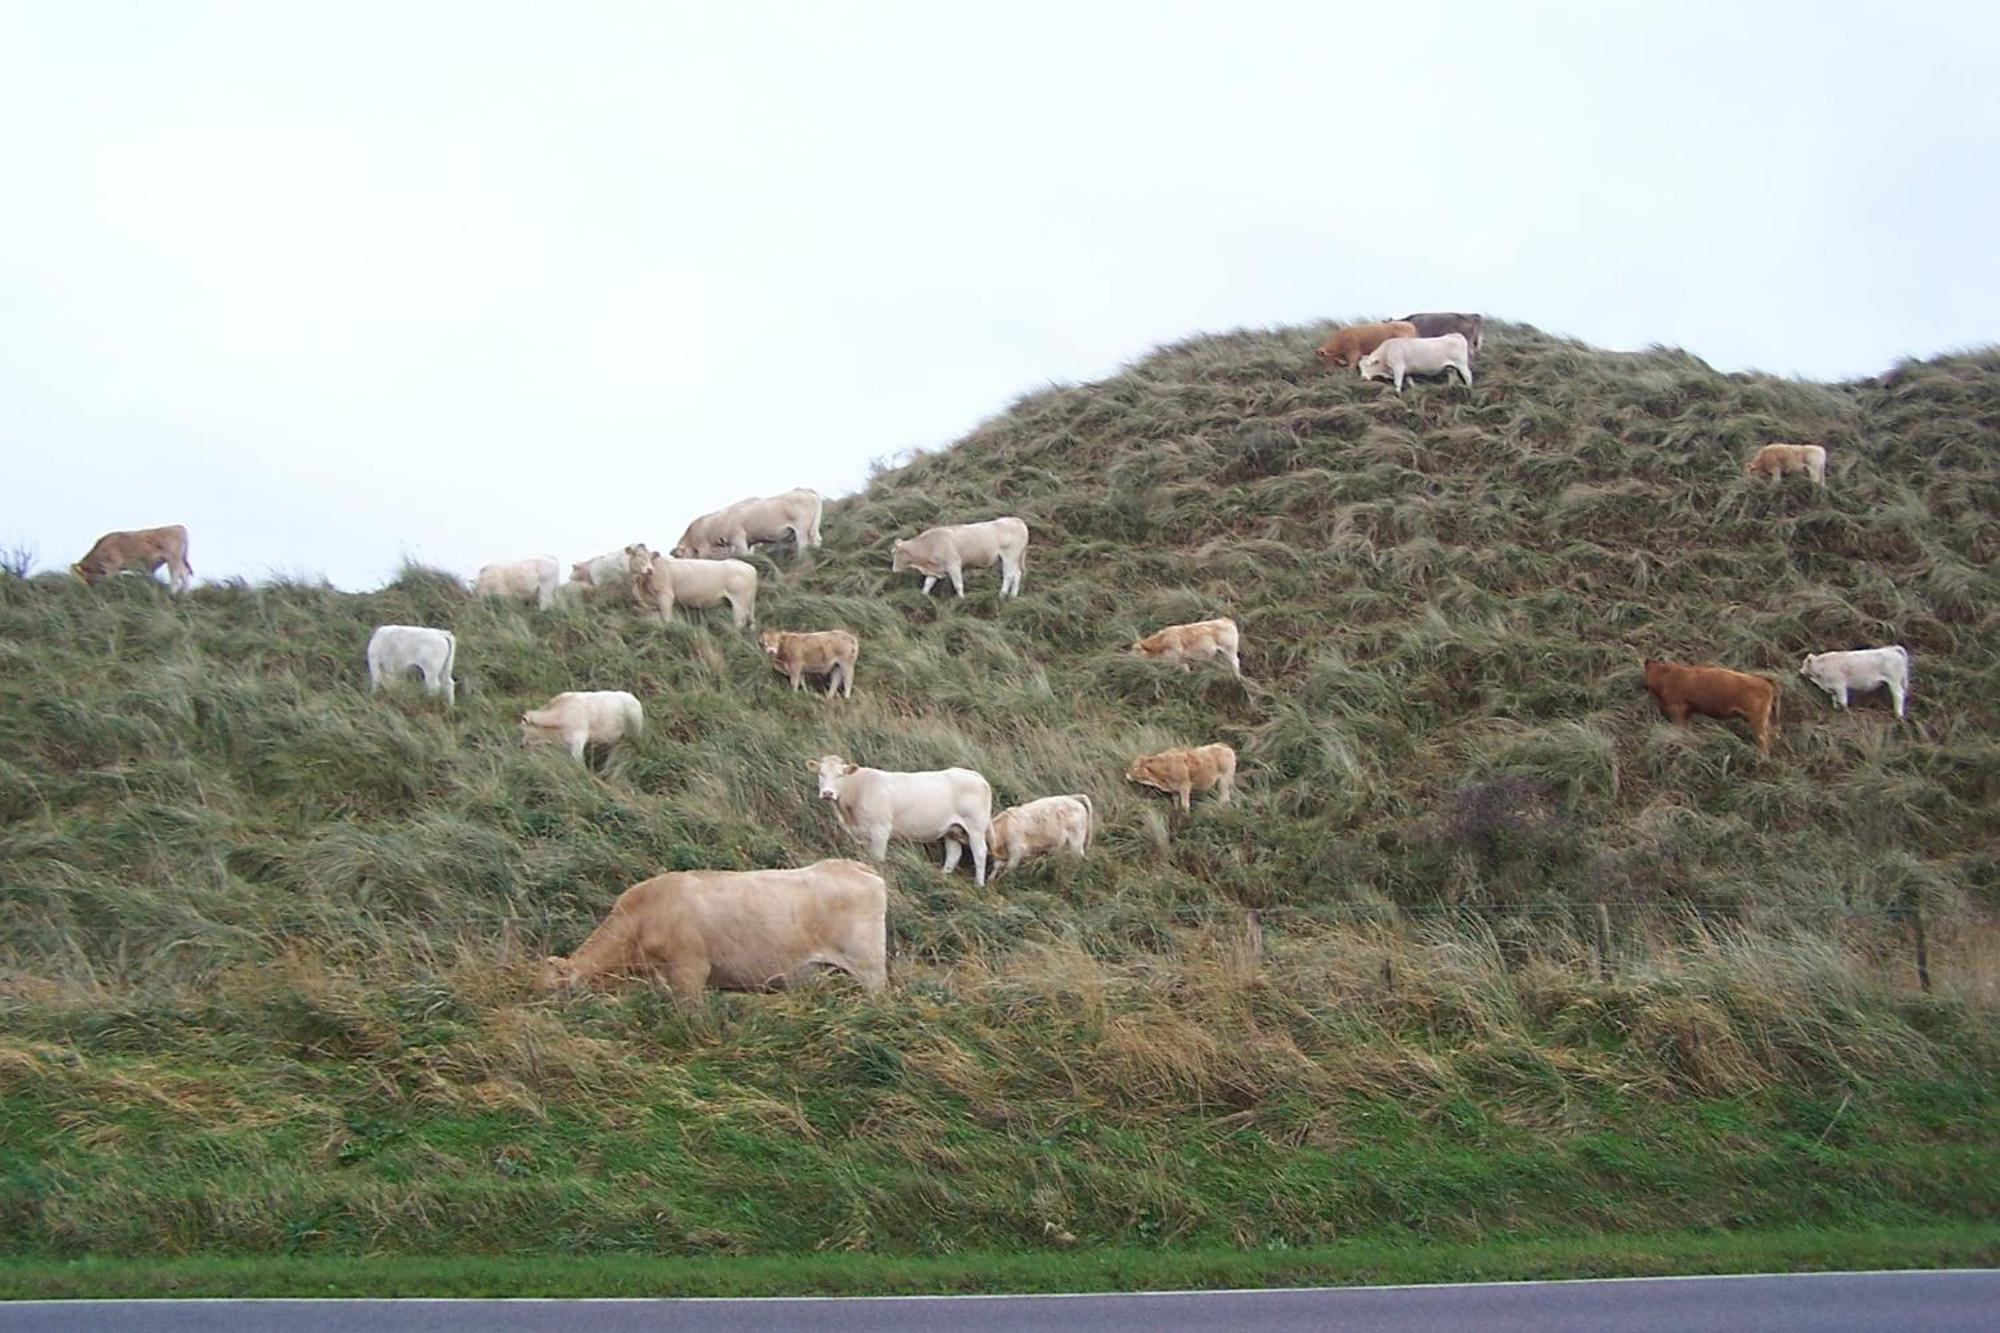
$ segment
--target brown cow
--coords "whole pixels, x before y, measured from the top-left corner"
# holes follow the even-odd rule
[[[192,571],[187,559],[188,534],[184,526],[178,524],[149,529],[111,532],[101,536],[83,558],[70,567],[89,586],[129,568],[152,576],[163,564],[168,568],[170,591],[175,594],[185,591],[191,582]]]
[[[788,677],[795,692],[800,689],[805,675],[826,675],[828,679],[827,698],[844,688],[844,697],[851,698],[858,651],[858,637],[847,631],[796,632],[771,630],[759,634],[759,641],[775,669]]]
[[[1418,337],[1436,337],[1455,332],[1466,338],[1469,353],[1476,357],[1483,342],[1483,315],[1452,312],[1425,312],[1406,315],[1403,319],[1416,327]]]
[[[1768,756],[1772,737],[1780,720],[1779,686],[1765,677],[1712,666],[1696,666],[1647,660],[1643,667],[1645,685],[1669,721],[1683,726],[1692,712],[1725,720],[1737,718],[1749,725],[1761,753]]]
[[[1217,743],[1199,747],[1181,747],[1135,758],[1126,772],[1126,779],[1175,795],[1183,811],[1191,809],[1191,793],[1216,788],[1218,802],[1228,803],[1232,797],[1237,759],[1235,751],[1226,744]]]
[[[1232,619],[1218,619],[1168,626],[1134,642],[1133,652],[1150,660],[1180,663],[1185,670],[1190,670],[1194,661],[1217,657],[1227,660],[1238,677],[1242,675],[1240,660],[1240,632]]]
[[[1316,352],[1316,358],[1329,365],[1343,367],[1352,365],[1390,338],[1419,336],[1416,326],[1406,320],[1352,325],[1336,330]]]
[[[1824,486],[1827,452],[1822,446],[1773,443],[1762,447],[1747,465],[1746,474],[1751,477],[1768,476],[1774,484],[1780,482],[1787,473],[1804,472],[1817,485]]]

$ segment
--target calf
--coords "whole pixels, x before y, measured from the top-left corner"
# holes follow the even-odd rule
[[[1910,687],[1909,654],[1901,645],[1891,645],[1877,648],[1811,654],[1804,658],[1800,671],[1801,676],[1828,693],[1842,709],[1848,708],[1850,691],[1885,687],[1889,690],[1897,718],[1904,719],[1906,696]]]
[[[371,693],[415,670],[420,674],[427,694],[442,694],[450,705],[455,705],[455,635],[450,631],[418,626],[382,625],[373,632],[367,646],[366,654]]]
[[[1644,683],[1669,721],[1683,726],[1692,712],[1721,719],[1742,719],[1751,729],[1761,754],[1768,756],[1773,735],[1779,723],[1779,686],[1765,677],[1712,666],[1697,666],[1648,660],[1643,665]]]
[[[1408,374],[1440,374],[1456,370],[1468,388],[1472,384],[1468,344],[1464,336],[1455,332],[1432,338],[1399,338],[1385,341],[1359,363],[1358,374],[1364,379],[1391,378],[1399,395]]]
[[[643,731],[643,708],[635,696],[623,690],[558,693],[546,706],[521,714],[522,737],[527,743],[548,742],[564,744],[574,758],[582,760],[588,742],[609,745],[627,737],[637,738]]]
[[[170,593],[177,595],[185,591],[191,583],[192,570],[187,558],[188,536],[185,526],[179,524],[148,529],[106,533],[97,540],[83,558],[73,564],[70,569],[89,587],[128,568],[151,576],[163,565],[168,569]]]
[[[1751,477],[1768,476],[1775,485],[1790,472],[1804,473],[1817,485],[1824,486],[1827,452],[1822,446],[1773,443],[1762,447],[1747,465],[1746,474]]]
[[[553,556],[541,556],[510,562],[494,562],[481,567],[475,579],[472,590],[474,597],[493,597],[530,604],[545,611],[553,603],[561,575],[560,566]]]
[[[1226,617],[1204,621],[1169,626],[1136,641],[1133,646],[1133,652],[1154,661],[1177,662],[1189,671],[1193,662],[1213,657],[1226,660],[1238,676],[1242,675],[1239,650],[1240,636],[1236,623]]]
[[[1003,871],[1011,871],[1025,859],[1054,852],[1067,847],[1082,855],[1087,850],[1094,830],[1094,804],[1087,793],[1046,797],[1007,809],[994,817],[987,834],[987,843],[994,865],[989,877],[996,880]]]
[[[1215,788],[1219,803],[1228,803],[1232,797],[1237,761],[1236,752],[1226,744],[1217,743],[1199,747],[1181,747],[1134,758],[1125,775],[1128,780],[1173,794],[1182,810],[1191,810],[1191,793]]]
[[[801,690],[805,674],[828,676],[827,698],[831,698],[837,690],[844,690],[844,697],[851,698],[858,651],[858,638],[845,630],[815,632],[765,631],[758,638],[774,668],[788,677],[794,691]]]
[[[1409,321],[1385,321],[1352,325],[1336,330],[1315,353],[1316,358],[1325,365],[1341,367],[1355,364],[1389,339],[1416,337],[1420,331]]]

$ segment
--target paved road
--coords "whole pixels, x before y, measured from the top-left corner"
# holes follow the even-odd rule
[[[377,1330],[420,1330],[424,1333],[585,1330],[595,1333],[765,1333],[770,1330],[937,1333],[962,1330],[1071,1329],[1100,1333],[1175,1333],[1183,1329],[1234,1333],[1427,1333],[1479,1328],[1482,1333],[1849,1333],[1990,1333],[2000,1326],[2000,1271],[1944,1271],[1193,1293],[1024,1297],[724,1300],[24,1302],[0,1305],[0,1331],[87,1330],[97,1333],[162,1330],[191,1333],[373,1333]]]

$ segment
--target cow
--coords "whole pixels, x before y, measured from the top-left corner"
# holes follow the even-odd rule
[[[1802,660],[1800,675],[1829,694],[1841,709],[1848,708],[1850,691],[1864,691],[1886,686],[1890,693],[1898,720],[1905,717],[1905,700],[1910,687],[1909,654],[1900,644],[1875,648],[1810,654]]]
[[[1643,663],[1644,684],[1668,719],[1676,725],[1685,725],[1691,712],[1724,720],[1735,718],[1746,722],[1755,737],[1760,754],[1768,756],[1772,737],[1780,721],[1779,686],[1765,677],[1713,666],[1698,666],[1648,660]]]
[[[932,527],[911,538],[895,540],[892,549],[892,572],[917,571],[925,576],[922,592],[928,595],[941,577],[949,580],[957,596],[963,597],[963,571],[966,567],[983,568],[998,564],[1001,570],[1000,597],[1019,596],[1030,529],[1019,517],[1007,516],[983,522]]]
[[[1199,747],[1180,747],[1135,758],[1126,771],[1125,779],[1175,795],[1182,811],[1191,810],[1191,793],[1216,788],[1219,803],[1228,804],[1233,794],[1237,757],[1235,751],[1226,744],[1217,743]]]
[[[859,644],[856,636],[844,630],[814,632],[766,631],[759,635],[759,641],[775,669],[788,677],[795,692],[802,688],[805,674],[828,676],[827,698],[833,697],[836,691],[844,689],[845,697],[851,698]]]
[[[771,990],[798,978],[814,965],[832,966],[852,974],[869,993],[887,987],[886,883],[870,866],[848,859],[826,859],[798,869],[666,872],[624,890],[602,923],[567,957],[547,956],[536,983],[543,992],[634,977],[664,978],[680,1002],[694,1001],[706,989]]]
[[[572,564],[570,578],[574,584],[604,588],[622,586],[627,582],[629,571],[629,556],[626,549],[621,549]]]
[[[1228,661],[1236,675],[1241,676],[1239,630],[1234,621],[1225,617],[1203,621],[1169,626],[1137,640],[1132,647],[1134,652],[1152,661],[1177,662],[1190,671],[1195,661],[1216,657]]]
[[[89,587],[128,568],[151,576],[163,565],[168,569],[170,594],[178,595],[186,591],[191,582],[192,570],[187,558],[188,534],[185,526],[176,524],[149,529],[109,532],[100,537],[83,557],[71,566],[71,571]]]
[[[545,611],[553,604],[560,579],[560,566],[553,556],[540,556],[509,562],[493,562],[481,567],[475,579],[472,590],[474,597],[497,597],[505,600],[532,604]]]
[[[759,574],[753,565],[734,559],[699,560],[670,558],[639,543],[627,548],[629,578],[633,595],[642,608],[656,610],[664,622],[671,621],[676,604],[695,611],[729,603],[735,628],[754,627]]]
[[[1429,338],[1398,338],[1385,341],[1359,362],[1358,373],[1362,379],[1392,378],[1398,395],[1408,375],[1442,374],[1455,369],[1468,388],[1472,384],[1468,343],[1464,336],[1456,332]]]
[[[455,706],[455,635],[450,631],[418,626],[382,625],[371,634],[366,652],[371,694],[415,669],[422,676],[426,693],[433,695],[442,694],[449,705]]]
[[[1768,476],[1775,485],[1788,473],[1799,472],[1807,474],[1815,485],[1824,486],[1827,452],[1822,446],[1773,443],[1762,446],[1746,467],[1746,475],[1751,477]]]
[[[1425,338],[1442,336],[1449,333],[1457,333],[1466,338],[1470,355],[1477,357],[1483,342],[1483,315],[1448,312],[1428,312],[1406,315],[1402,320],[1414,326],[1415,336]]]
[[[1315,353],[1317,359],[1328,366],[1343,367],[1355,364],[1385,341],[1393,338],[1418,336],[1417,327],[1406,321],[1387,321],[1352,325],[1336,330]]]
[[[750,554],[753,544],[775,542],[790,538],[799,554],[821,545],[822,496],[810,488],[797,488],[776,496],[742,500],[693,521],[671,551],[672,557],[684,559],[713,559]]]
[[[1044,797],[1003,811],[993,818],[986,837],[992,867],[989,878],[996,880],[1002,872],[1014,870],[1024,859],[1069,848],[1082,855],[1087,850],[1095,828],[1094,803],[1087,793]]]
[[[944,840],[943,869],[948,874],[955,870],[965,848],[971,850],[976,884],[985,884],[988,830],[991,823],[992,795],[990,784],[977,771],[961,768],[916,772],[888,771],[857,766],[836,755],[826,755],[806,766],[818,776],[820,799],[833,803],[841,823],[856,840],[866,844],[870,858],[878,862],[885,856],[891,835],[925,842]]]
[[[588,742],[609,745],[629,736],[635,738],[642,734],[644,722],[643,709],[638,699],[626,691],[561,692],[540,709],[530,710],[520,715],[523,740],[528,743],[548,742],[565,744],[574,759],[582,760]]]

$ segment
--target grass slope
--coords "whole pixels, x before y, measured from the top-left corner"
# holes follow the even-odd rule
[[[724,617],[664,628],[621,605],[534,614],[483,604],[421,569],[370,595],[295,584],[205,586],[178,603],[140,581],[0,580],[0,1243],[17,1256],[923,1252],[1320,1245],[1362,1236],[1473,1242],[1513,1234],[1989,1223],[2000,1211],[2000,1004],[1990,929],[2000,851],[2000,357],[1947,357],[1846,386],[1717,373],[1680,351],[1611,354],[1505,324],[1491,329],[1477,388],[1372,386],[1307,370],[1320,329],[1231,334],[1158,351],[1107,382],[1034,394],[951,449],[888,472],[827,511],[828,547],[797,568],[765,565],[764,626],[854,629],[864,645],[852,703],[792,694]],[[664,868],[790,865],[849,848],[812,794],[806,761],[829,749],[880,767],[977,766],[1003,801],[1090,790],[1103,826],[1091,858],[1043,863],[986,889],[940,876],[926,848],[891,851],[896,987],[870,999],[840,978],[683,1009],[651,990],[537,1001],[524,991],[535,958],[574,945],[623,886]],[[985,571],[962,604],[925,599],[886,562],[894,535],[1007,511],[1034,527],[1025,595],[1000,605]],[[1717,661],[1784,680],[1785,739],[1769,761],[1722,725],[1665,726],[1638,682],[1642,655]],[[518,711],[563,688],[632,688],[648,705],[648,735],[597,774],[517,745]],[[364,693],[367,632],[388,621],[448,625],[460,635],[461,707]],[[1118,778],[1133,751],[1216,739],[1243,754],[1240,802],[1181,815]],[[1803,651],[1894,641],[1911,648],[1916,683],[1907,725],[1872,695],[1842,715],[1795,680]],[[1152,668],[1114,650],[1159,624],[1226,612],[1243,625],[1249,680]],[[1751,485],[1741,464],[1768,439],[1820,440],[1833,454],[1828,487]],[[1898,913],[1924,908],[1938,987],[1914,992]],[[1601,975],[1588,938],[1593,903],[1610,903],[1615,955]]]

